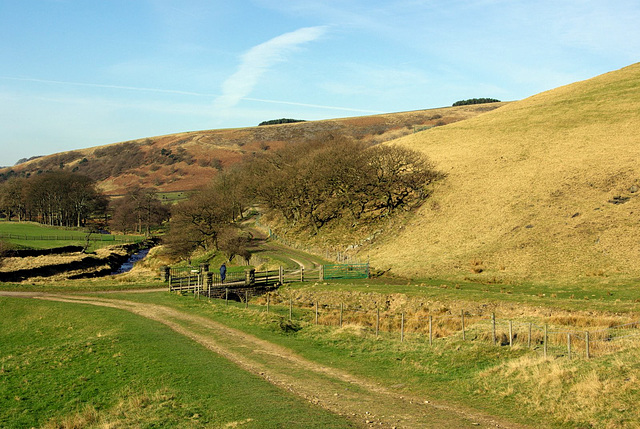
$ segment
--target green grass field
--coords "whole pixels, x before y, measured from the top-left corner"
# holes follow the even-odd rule
[[[43,225],[33,222],[14,222],[0,221],[0,239],[10,245],[20,248],[42,249],[66,246],[71,245],[84,245],[86,241],[88,233],[85,229],[54,227]],[[94,233],[90,235],[91,242],[89,248],[90,251],[103,247],[111,245],[142,240],[143,236],[131,235],[99,234]]]
[[[174,192],[158,192],[157,196],[163,203],[172,204],[176,203],[183,200],[187,199],[189,191],[176,191]]]
[[[264,428],[291,427],[351,427],[345,420],[316,408],[252,375],[242,371],[229,362],[162,325],[119,310],[81,305],[0,297],[0,424],[4,428],[43,427],[148,427],[233,427]]]

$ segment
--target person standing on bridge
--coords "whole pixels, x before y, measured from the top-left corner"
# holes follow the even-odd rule
[[[226,277],[226,273],[227,269],[225,264],[224,261],[220,268],[220,274],[221,282],[224,282]]]

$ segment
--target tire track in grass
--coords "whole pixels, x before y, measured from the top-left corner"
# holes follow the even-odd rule
[[[525,427],[474,411],[428,401],[423,398],[410,397],[393,392],[385,387],[341,370],[305,359],[288,348],[277,345],[204,317],[194,315],[165,306],[113,299],[73,295],[33,294],[32,298],[109,307],[128,311],[163,324],[233,362],[242,369],[260,376],[270,383],[296,394],[314,404],[346,418],[363,427],[396,428],[463,428],[467,427],[520,428]]]

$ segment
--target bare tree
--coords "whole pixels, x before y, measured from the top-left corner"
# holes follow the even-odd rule
[[[311,227],[316,234],[327,223],[347,217],[353,222],[375,219],[388,215],[401,208],[410,208],[421,203],[428,195],[428,184],[442,177],[424,155],[411,150],[395,146],[368,146],[362,143],[341,138],[330,138],[309,144],[293,145],[282,150],[259,155],[254,160],[250,170],[253,176],[255,197],[270,210],[278,212],[291,223]]]
[[[170,211],[160,200],[157,196],[155,190],[136,187],[127,192],[125,196],[117,200],[112,200],[111,207],[113,213],[111,221],[112,228],[127,232],[136,232],[142,234],[150,235],[151,228],[160,226],[169,219]]]

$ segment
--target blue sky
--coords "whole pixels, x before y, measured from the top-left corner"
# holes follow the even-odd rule
[[[460,99],[483,97],[514,101],[556,87],[611,71],[640,61],[640,3],[636,0],[525,0],[245,0],[0,0],[0,165],[13,165],[18,159],[139,138],[193,130],[253,126],[262,121],[284,117],[311,120],[423,109],[447,106]]]

